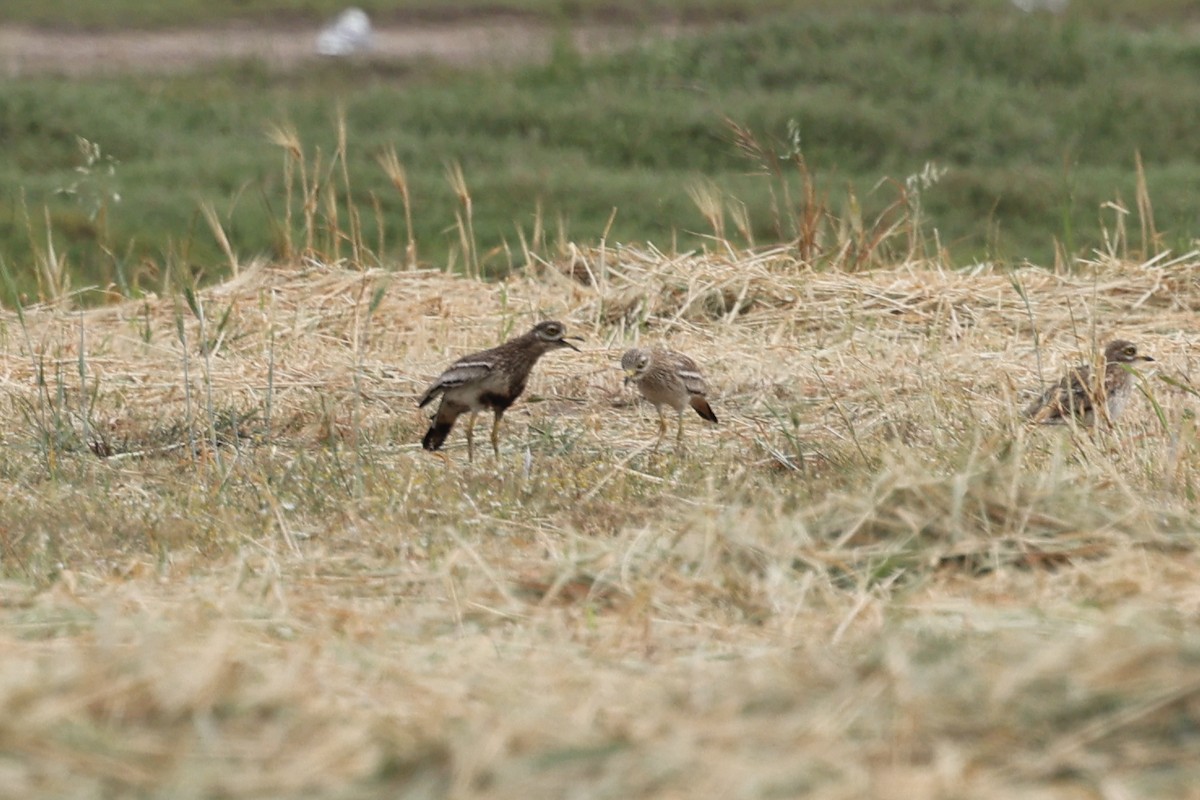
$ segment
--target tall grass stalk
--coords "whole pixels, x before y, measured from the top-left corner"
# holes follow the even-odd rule
[[[173,308],[173,316],[177,338],[180,345],[182,374],[184,394],[184,427],[187,435],[189,456],[195,466],[198,462],[199,454],[195,438],[193,423],[194,419],[190,363],[190,352],[184,317],[176,298]]]
[[[216,210],[210,202],[205,201],[200,204],[202,214],[227,261],[231,275],[236,277],[239,273],[239,261],[233,250]]]
[[[92,410],[91,406],[92,398],[88,388],[87,355],[87,345],[85,335],[84,313],[81,308],[77,313],[79,324],[79,329],[77,364],[79,383],[79,393],[80,413],[82,429],[82,439],[85,445],[94,446],[99,449],[100,445],[98,440],[93,440],[92,432],[90,423]],[[97,455],[105,455],[101,451]]]
[[[455,213],[456,225],[465,268],[468,276],[477,278],[481,277],[480,267],[474,230],[474,214],[472,198],[460,163],[456,161],[446,166],[447,179],[458,201],[458,207]]]
[[[379,164],[393,187],[399,192],[403,207],[406,239],[404,259],[404,267],[408,270],[416,269],[418,264],[418,254],[413,225],[412,208],[407,172],[398,159],[394,146],[390,146],[379,156]],[[380,236],[383,236],[384,225],[380,222]],[[379,253],[383,256],[382,242]]]
[[[364,246],[362,225],[358,207],[352,188],[348,162],[348,140],[344,107],[339,106],[337,117],[337,160],[340,167],[342,187],[349,227],[348,236],[350,242],[352,263],[364,268],[367,266],[367,252]],[[376,258],[383,256],[381,251]]]
[[[25,310],[6,259],[0,254],[0,270],[9,293],[14,299],[14,306],[25,347],[31,361],[32,370],[36,381],[35,399],[29,406],[37,434],[36,441],[44,464],[48,474],[52,475],[56,474],[58,460],[57,455],[58,439],[56,432],[59,426],[49,397],[45,375],[44,355],[34,345],[27,321]]]
[[[198,338],[201,350],[205,396],[205,407],[206,425],[212,457],[220,470],[222,461],[217,436],[217,417],[213,395],[212,365],[211,360],[213,348],[209,343],[207,319],[203,299],[193,286],[183,286],[183,294],[186,304],[198,321]]]
[[[854,271],[876,267],[900,255],[892,242],[905,242],[904,254],[908,259],[928,257],[923,232],[919,229],[922,222],[920,191],[935,182],[941,174],[929,165],[902,185],[886,180],[878,181],[875,190],[888,185],[897,186],[897,198],[889,203],[870,221],[864,219],[859,201],[853,189],[847,189],[845,208],[841,216],[830,210],[826,197],[818,190],[817,181],[802,150],[798,129],[789,127],[789,140],[782,149],[767,143],[747,127],[727,118],[734,146],[754,163],[766,183],[777,237],[788,241],[805,263],[815,266]],[[719,240],[725,241],[725,204],[714,197],[714,187],[693,188],[691,196]],[[736,216],[738,230],[749,230],[750,226],[744,204],[734,199],[729,205],[744,209]],[[793,191],[793,181],[799,181],[798,198]]]
[[[283,163],[282,170],[284,190],[284,213],[282,258],[290,263],[295,258],[295,248],[293,240],[293,208],[296,173],[300,172],[301,194],[302,198],[307,196],[307,179],[301,143],[295,129],[290,126],[277,125],[269,128],[266,135],[270,142],[281,148],[283,152]]]
[[[1153,208],[1140,150],[1135,152],[1135,193],[1141,236],[1141,259],[1149,259],[1164,251],[1164,245],[1155,224]]]

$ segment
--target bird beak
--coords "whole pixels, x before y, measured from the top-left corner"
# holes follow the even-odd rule
[[[584,337],[580,336],[574,336],[566,337],[564,336],[560,341],[562,345],[571,348],[577,352],[581,352],[580,349],[570,342],[569,339],[573,339],[581,342],[584,341]]]
[[[636,374],[636,369],[631,369],[624,370],[625,374],[624,385],[627,386],[632,382]]]
[[[1154,362],[1155,359],[1147,355],[1139,355],[1139,360],[1147,362]]]

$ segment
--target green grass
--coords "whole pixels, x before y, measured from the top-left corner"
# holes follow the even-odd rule
[[[609,239],[697,247],[712,230],[687,193],[702,176],[747,204],[756,243],[788,238],[792,226],[777,223],[760,166],[737,151],[726,117],[783,151],[793,122],[808,166],[831,207],[842,208],[851,189],[869,219],[897,198],[896,184],[933,161],[949,171],[921,197],[925,221],[959,264],[981,259],[1051,261],[1056,240],[1083,253],[1101,242],[1100,223],[1113,224],[1102,204],[1117,198],[1133,210],[1136,153],[1141,152],[1165,245],[1184,248],[1197,233],[1195,190],[1200,168],[1190,135],[1200,124],[1200,61],[1189,38],[1176,29],[1119,27],[1090,17],[1050,18],[998,12],[880,14],[820,12],[719,26],[704,34],[620,56],[585,58],[562,46],[550,63],[501,72],[462,72],[426,63],[331,64],[283,75],[248,62],[181,76],[136,76],[73,80],[31,77],[0,86],[0,183],[0,250],[30,292],[31,247],[44,249],[43,207],[48,207],[57,248],[80,283],[111,283],[131,274],[151,274],[170,261],[213,277],[225,262],[197,210],[199,201],[213,202],[240,254],[278,253],[282,154],[263,134],[274,123],[291,123],[306,146],[333,153],[338,108],[344,109],[353,200],[364,218],[367,242],[377,242],[371,199],[377,199],[388,230],[383,260],[395,261],[404,237],[402,201],[376,163],[379,154],[394,147],[410,181],[418,252],[428,263],[445,264],[459,239],[453,225],[457,201],[446,179],[447,164],[461,163],[473,201],[474,229],[487,270],[503,271],[539,212],[552,234],[560,221],[573,240],[596,241],[617,209]],[[115,175],[79,175],[78,135],[96,143],[115,161]],[[74,197],[55,193],[76,185]]]

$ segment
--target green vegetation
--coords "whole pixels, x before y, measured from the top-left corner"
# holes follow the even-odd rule
[[[211,202],[239,254],[280,253],[281,155],[265,134],[275,124],[291,125],[303,143],[334,153],[339,107],[348,131],[347,165],[367,241],[377,242],[375,202],[387,228],[382,261],[395,263],[406,235],[402,199],[377,161],[392,148],[407,173],[419,257],[434,264],[463,263],[454,222],[460,199],[446,178],[449,165],[460,164],[472,199],[474,231],[485,271],[502,271],[539,224],[553,237],[561,225],[572,240],[595,241],[609,228],[610,241],[651,241],[664,248],[702,246],[713,229],[689,194],[701,178],[748,206],[748,236],[756,244],[790,238],[795,226],[772,211],[773,185],[735,145],[730,119],[781,153],[798,143],[819,191],[834,208],[849,208],[848,190],[869,221],[898,199],[904,181],[933,161],[947,172],[920,197],[925,223],[958,264],[980,259],[1052,261],[1056,243],[1083,254],[1102,242],[1100,223],[1114,225],[1113,199],[1134,211],[1136,155],[1141,155],[1163,245],[1184,249],[1197,232],[1194,190],[1200,171],[1191,133],[1200,124],[1200,56],[1190,38],[1175,29],[1118,27],[1086,17],[1027,16],[1007,7],[978,12],[881,14],[825,11],[714,26],[705,32],[620,55],[584,57],[562,43],[548,64],[479,72],[419,62],[314,65],[298,72],[277,73],[250,62],[178,76],[138,75],[77,80],[32,77],[0,86],[0,182],[0,249],[26,290],[32,248],[45,250],[45,206],[57,249],[77,283],[121,283],[173,260],[214,277],[225,262],[197,207]],[[81,176],[77,137],[86,137],[117,163],[111,177],[100,163]]]

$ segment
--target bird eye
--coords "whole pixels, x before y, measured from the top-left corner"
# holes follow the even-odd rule
[[[1129,346],[1124,349],[1124,355],[1131,357],[1135,356],[1137,351],[1135,346]]]

